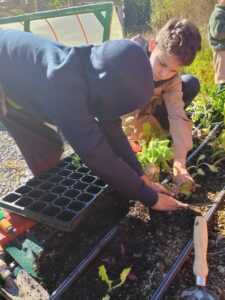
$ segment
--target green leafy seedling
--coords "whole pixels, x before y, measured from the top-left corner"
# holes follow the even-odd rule
[[[81,162],[79,156],[75,153],[71,156],[72,160],[72,165],[76,168],[82,167],[81,166]]]
[[[188,181],[184,182],[183,182],[179,185],[178,185],[171,183],[164,184],[165,187],[174,193],[174,196],[179,199],[181,199],[188,200],[192,195],[192,182]]]
[[[177,186],[177,190],[175,194],[179,198],[186,200],[190,199],[190,198],[192,195],[192,189],[193,185],[192,182],[188,181],[184,181],[186,182],[183,182],[179,185]]]
[[[126,268],[121,272],[120,277],[120,283],[114,286],[112,286],[113,281],[109,279],[107,272],[107,271],[104,265],[101,265],[99,268],[99,277],[100,277],[102,281],[106,282],[106,283],[108,286],[108,293],[101,299],[104,300],[109,300],[110,298],[109,293],[113,290],[122,286],[125,282],[131,270],[131,268]]]
[[[165,169],[169,169],[168,161],[170,161],[173,157],[173,153],[171,148],[169,145],[170,141],[167,139],[162,138],[162,139],[158,138],[157,139],[153,139],[149,141],[151,142],[141,144],[142,147],[142,151],[138,153],[138,158],[144,168],[148,167],[149,164],[155,164],[160,165]]]
[[[192,165],[188,167],[188,170],[194,170],[194,173],[191,174],[193,178],[197,176],[197,175],[204,176],[205,174],[204,170],[200,167],[204,165],[208,167],[211,172],[216,173],[218,172],[218,168],[213,164],[209,164],[205,162],[200,162],[205,159],[205,155],[203,154],[201,155],[200,155],[197,161],[196,165]]]

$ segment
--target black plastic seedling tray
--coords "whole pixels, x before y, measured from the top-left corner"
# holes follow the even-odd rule
[[[40,175],[33,178],[24,185],[20,187],[13,192],[8,194],[0,199],[0,207],[4,208],[10,211],[20,214],[29,218],[57,228],[66,231],[72,231],[77,224],[93,203],[108,186],[103,181],[91,173],[91,171],[85,166],[75,167],[72,162],[72,158],[68,157],[60,162],[57,166]]]

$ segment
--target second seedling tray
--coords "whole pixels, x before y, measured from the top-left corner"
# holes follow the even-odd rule
[[[91,173],[91,172],[86,166],[76,167],[72,164],[73,158],[69,157],[60,162],[57,166],[40,175],[35,177],[27,182],[25,185],[20,187],[13,192],[5,196],[0,199],[0,207],[4,208],[10,211],[20,214],[29,218],[57,228],[66,231],[72,231],[87,210],[106,188],[107,186],[103,181]]]

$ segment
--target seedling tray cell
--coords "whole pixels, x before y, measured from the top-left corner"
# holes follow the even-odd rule
[[[24,185],[0,199],[0,207],[4,208],[10,211],[20,214],[29,218],[65,231],[72,231],[93,203],[101,194],[105,190],[107,186],[104,182],[93,174],[86,166],[76,167],[72,162],[72,158],[68,157],[60,162],[56,167],[50,169],[44,173],[31,179]]]

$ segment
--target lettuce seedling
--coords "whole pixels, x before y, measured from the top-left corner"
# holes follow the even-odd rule
[[[192,195],[192,189],[193,185],[192,182],[189,181],[185,181],[178,185],[177,184],[169,183],[165,184],[165,187],[174,193],[174,197],[178,199],[188,200]]]
[[[120,283],[114,286],[112,286],[113,281],[109,279],[106,269],[104,265],[101,265],[99,268],[99,277],[100,277],[102,281],[106,282],[108,286],[108,293],[101,299],[104,300],[109,300],[110,298],[109,293],[113,290],[122,286],[125,282],[131,270],[131,268],[126,268],[121,272],[120,277]]]
[[[203,176],[205,175],[205,173],[203,169],[200,167],[204,165],[208,167],[208,168],[211,172],[216,173],[218,172],[218,168],[213,164],[209,164],[205,162],[200,162],[205,159],[205,155],[203,154],[201,155],[200,155],[197,161],[196,165],[192,165],[187,168],[190,172],[190,170],[194,170],[194,173],[191,174],[193,178],[198,175]]]
[[[148,174],[149,169],[154,168],[152,169],[157,168],[158,165],[158,170],[161,166],[164,170],[169,170],[170,168],[168,164],[168,160],[169,162],[173,157],[172,149],[169,146],[170,141],[168,139],[156,138],[158,139],[153,139],[151,140],[147,143],[143,142],[141,145],[142,149],[142,151],[137,153],[138,158],[142,165],[144,170],[146,173],[146,175],[149,175],[151,181],[154,177],[154,174]]]

